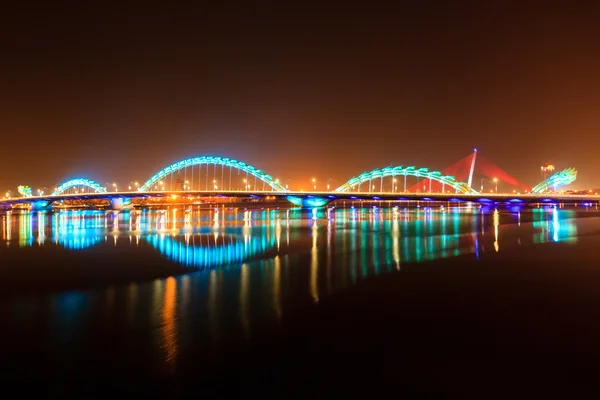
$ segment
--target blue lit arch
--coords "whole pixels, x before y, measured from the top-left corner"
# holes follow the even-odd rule
[[[363,183],[372,181],[374,179],[388,177],[411,176],[429,179],[443,184],[456,190],[457,193],[470,194],[475,194],[479,193],[466,184],[468,183],[456,181],[455,177],[443,175],[440,171],[430,171],[426,168],[417,168],[413,166],[406,167],[400,166],[390,167],[392,166],[381,169],[375,169],[361,174],[352,178],[347,182],[336,189],[335,192],[348,192],[354,187]]]
[[[52,194],[54,196],[63,194],[69,189],[75,187],[83,186],[87,187],[91,189],[97,193],[105,193],[107,192],[105,187],[103,187],[95,181],[83,178],[76,178],[67,181],[63,183],[59,186],[56,189]]]
[[[219,242],[212,245],[198,244],[178,240],[169,235],[159,234],[146,235],[145,238],[149,244],[167,258],[180,265],[200,269],[211,268],[235,264],[240,264],[247,260],[262,254],[274,248],[277,244],[275,235],[268,235],[264,231],[261,237],[255,237],[250,240],[244,240],[243,236],[233,235],[224,236]],[[199,237],[204,235],[198,234]]]
[[[227,158],[207,156],[202,156],[183,160],[170,165],[158,172],[154,175],[139,188],[139,191],[150,191],[153,186],[170,174],[193,166],[205,164],[221,165],[239,170],[255,177],[271,187],[275,191],[284,192],[289,191],[271,176],[256,168],[243,162]]]

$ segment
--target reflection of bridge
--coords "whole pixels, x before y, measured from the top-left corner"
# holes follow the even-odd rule
[[[141,222],[140,211],[122,212],[120,220],[118,212],[84,211],[68,211],[50,214],[44,212],[19,214],[15,216],[18,221],[17,225],[13,227],[13,215],[9,215],[3,227],[3,239],[9,242],[17,238],[19,247],[30,247],[35,244],[41,246],[50,243],[71,250],[83,250],[109,241],[116,246],[119,238],[129,237],[129,242],[138,245],[141,239],[167,258],[180,265],[191,268],[208,268],[241,263],[281,247],[281,221],[276,218],[258,226],[251,226],[251,212],[244,212],[244,226],[236,226],[236,220],[229,226],[220,229],[218,219],[219,212],[214,212],[215,220],[210,228],[193,228],[186,212],[182,221],[175,218],[166,222],[165,214],[158,210],[154,228],[150,221]],[[178,222],[184,222],[184,227],[176,227]],[[17,232],[17,237],[13,237],[13,231]]]
[[[476,151],[445,171],[434,171],[413,166],[390,166],[365,172],[352,178],[334,190],[316,191],[316,185],[313,192],[292,191],[268,174],[245,163],[223,157],[198,157],[180,161],[157,172],[137,190],[117,191],[110,192],[94,181],[82,178],[72,179],[58,186],[53,194],[4,199],[0,203],[9,206],[26,203],[39,210],[51,208],[54,202],[74,201],[109,200],[113,209],[121,209],[128,206],[133,199],[161,198],[177,196],[190,197],[249,197],[258,199],[268,197],[287,199],[296,206],[319,207],[336,200],[355,201],[463,201],[481,203],[596,203],[600,200],[599,196],[575,196],[551,194],[547,191],[574,182],[577,172],[573,169],[562,170],[539,184],[532,190],[488,162],[484,169],[487,174],[496,173],[504,181],[520,189],[510,194],[498,193],[498,178],[494,178],[496,190],[483,194],[483,184],[479,191],[472,187],[477,155]],[[460,169],[467,166],[469,170],[466,174]],[[446,172],[454,172],[460,179]]]
[[[291,219],[296,219],[295,235],[302,224],[301,215],[286,210],[252,211],[240,211],[224,212],[211,210],[200,219],[202,212],[194,212],[195,218],[186,213],[177,217],[176,213],[128,211],[122,212],[72,211],[49,214],[45,212],[14,214],[2,217],[2,238],[10,248],[10,243],[16,242],[18,247],[42,246],[52,244],[72,250],[81,250],[106,243],[116,247],[145,243],[176,264],[189,268],[202,269],[231,265],[287,254],[290,250],[289,241],[303,238],[290,234]],[[402,211],[397,207],[390,209],[362,208],[313,211],[310,221],[314,252],[326,244],[317,245],[317,238],[320,234],[327,244],[327,248],[341,246],[348,251],[350,267],[372,263],[373,267],[398,265],[402,262],[417,262],[454,256],[467,252],[477,252],[479,241],[484,239],[498,252],[500,219],[498,209],[493,211],[493,222],[483,223],[484,214],[478,209],[468,207],[438,210],[425,207],[417,211]],[[555,207],[532,209],[533,243],[574,239],[577,232],[573,222],[574,214],[573,210],[560,210]],[[520,208],[510,212],[514,218],[512,227],[520,226]],[[483,235],[486,226],[494,229],[493,235]],[[339,222],[351,229],[335,229]]]
[[[156,234],[145,236],[147,242],[169,259],[180,265],[196,268],[208,268],[241,263],[249,259],[265,253],[276,246],[274,234],[268,236],[263,233],[255,233],[256,237],[252,237],[248,234],[240,236],[236,235],[222,235],[216,238],[211,238],[212,234],[190,234],[178,238],[184,240],[178,240],[170,235]]]

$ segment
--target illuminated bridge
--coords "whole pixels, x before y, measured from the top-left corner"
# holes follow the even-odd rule
[[[206,156],[191,158],[174,163],[160,170],[135,190],[120,191],[115,188],[111,191],[94,181],[81,177],[68,180],[57,187],[52,193],[33,195],[31,189],[19,190],[21,197],[0,199],[1,206],[8,207],[25,204],[36,210],[47,210],[58,204],[70,202],[76,205],[98,201],[108,201],[115,210],[133,207],[133,201],[202,198],[239,198],[261,200],[286,200],[299,207],[321,207],[336,201],[351,202],[369,201],[390,202],[406,201],[421,202],[437,201],[442,202],[472,202],[482,204],[541,204],[545,203],[596,204],[600,201],[600,195],[573,195],[556,193],[557,188],[571,183],[577,178],[577,170],[570,168],[558,172],[531,189],[474,152],[444,171],[433,171],[423,167],[397,165],[374,169],[355,176],[333,190],[319,191],[292,191],[272,176],[246,163],[227,158]],[[478,172],[484,176],[478,189],[472,186],[476,165],[480,165]],[[498,180],[516,188],[510,193],[498,193]],[[484,183],[487,179],[487,185],[496,188],[488,191],[484,190]]]

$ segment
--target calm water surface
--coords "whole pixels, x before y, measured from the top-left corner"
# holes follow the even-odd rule
[[[253,342],[266,329],[277,326],[281,320],[337,292],[357,284],[369,276],[401,272],[406,265],[469,254],[477,256],[489,252],[509,252],[520,246],[531,246],[547,242],[577,241],[582,217],[591,216],[597,210],[552,208],[527,209],[513,208],[485,209],[477,207],[451,208],[338,208],[313,210],[281,209],[233,209],[221,207],[213,209],[174,209],[114,212],[96,211],[63,211],[51,213],[10,213],[1,215],[0,274],[5,289],[0,301],[3,340],[0,344],[4,376],[29,382],[67,385],[97,371],[130,374],[139,378],[176,376],[182,365],[194,365],[199,371],[220,354]]]

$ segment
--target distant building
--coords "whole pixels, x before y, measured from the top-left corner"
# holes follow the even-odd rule
[[[554,174],[555,168],[553,164],[545,163],[547,164],[542,165],[541,167],[541,171],[542,179],[544,180],[548,178],[552,175]]]

